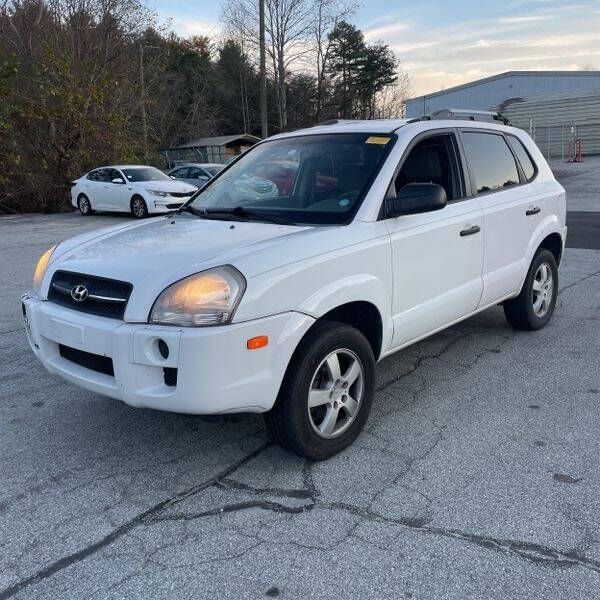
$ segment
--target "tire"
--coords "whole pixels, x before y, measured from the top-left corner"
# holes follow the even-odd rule
[[[289,451],[311,460],[323,460],[331,457],[352,444],[362,429],[370,413],[375,391],[375,360],[370,344],[361,332],[354,328],[338,322],[324,321],[315,324],[300,343],[290,362],[274,407],[264,415],[267,428],[274,440]],[[309,395],[315,405],[309,408]]]
[[[80,194],[77,200],[77,204],[81,214],[85,216],[89,216],[94,212],[92,208],[91,203],[88,197],[84,194]]]
[[[138,195],[132,197],[130,205],[132,214],[135,218],[142,219],[148,216],[147,206],[143,198]]]
[[[516,298],[504,302],[504,310],[507,321],[513,328],[532,331],[541,329],[550,321],[555,308],[558,292],[558,269],[554,255],[549,250],[542,248],[537,251],[531,264],[521,292]]]

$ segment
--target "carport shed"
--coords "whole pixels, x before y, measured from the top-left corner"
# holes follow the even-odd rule
[[[216,163],[225,163],[229,158],[240,154],[259,141],[259,137],[249,134],[234,134],[232,135],[205,137],[201,138],[170,148],[161,150],[165,157],[168,167],[171,168],[179,164],[187,162]]]

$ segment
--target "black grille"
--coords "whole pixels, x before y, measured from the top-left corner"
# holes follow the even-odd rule
[[[196,191],[190,191],[188,192],[169,192],[170,196],[178,198],[186,198],[191,196]]]
[[[59,344],[59,352],[62,357],[85,368],[101,373],[112,376],[114,376],[113,363],[111,358],[87,352]]]
[[[170,203],[172,204],[168,204],[167,207],[169,209],[177,209],[181,207],[182,205],[182,203]]]
[[[53,275],[48,294],[48,300],[66,307],[82,312],[118,319],[122,319],[132,290],[132,285],[126,282],[78,273],[63,271],[58,271]],[[71,291],[78,286],[85,286],[88,296],[82,301],[77,301],[72,297]],[[97,296],[102,298],[93,298]]]

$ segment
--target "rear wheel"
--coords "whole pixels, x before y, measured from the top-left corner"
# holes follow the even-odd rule
[[[504,302],[504,310],[506,318],[510,325],[518,329],[529,330],[537,330],[545,326],[551,318],[555,308],[558,290],[558,269],[554,255],[548,250],[543,248],[538,250],[531,264],[521,292],[516,298]]]
[[[94,212],[92,209],[90,201],[85,194],[80,194],[77,201],[78,207],[82,215],[88,216]]]
[[[145,218],[148,214],[147,206],[144,200],[141,196],[135,196],[131,199],[131,211],[134,217],[140,219]]]
[[[321,460],[331,457],[351,444],[361,432],[370,412],[375,390],[375,361],[370,344],[359,331],[347,325],[329,321],[323,321],[315,325],[301,342],[291,361],[273,409],[264,415],[267,427],[273,438],[286,449],[308,459]]]

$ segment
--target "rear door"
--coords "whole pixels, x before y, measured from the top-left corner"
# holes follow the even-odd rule
[[[84,184],[85,193],[90,201],[93,209],[106,209],[106,200],[104,196],[104,178],[106,169],[100,168],[89,173]]]
[[[521,166],[511,146],[521,143],[516,139],[510,140],[501,132],[494,130],[463,129],[460,133],[470,172],[472,189],[479,202],[484,214],[484,238],[485,242],[483,276],[484,289],[480,306],[492,304],[516,292],[528,267],[526,261],[528,246],[537,224],[542,217],[542,199],[536,194],[534,185],[529,183],[535,176],[535,168],[532,163]],[[527,152],[523,149],[526,154],[521,160],[526,163]]]
[[[444,209],[425,213],[385,219],[391,238],[393,270],[393,319],[394,323],[393,346],[401,346],[461,319],[476,310],[482,294],[483,242],[483,215],[477,199],[470,197],[456,130],[432,130],[418,137],[412,142],[400,163],[388,194],[393,196],[405,185],[416,182],[440,184],[447,191],[448,203]]]

